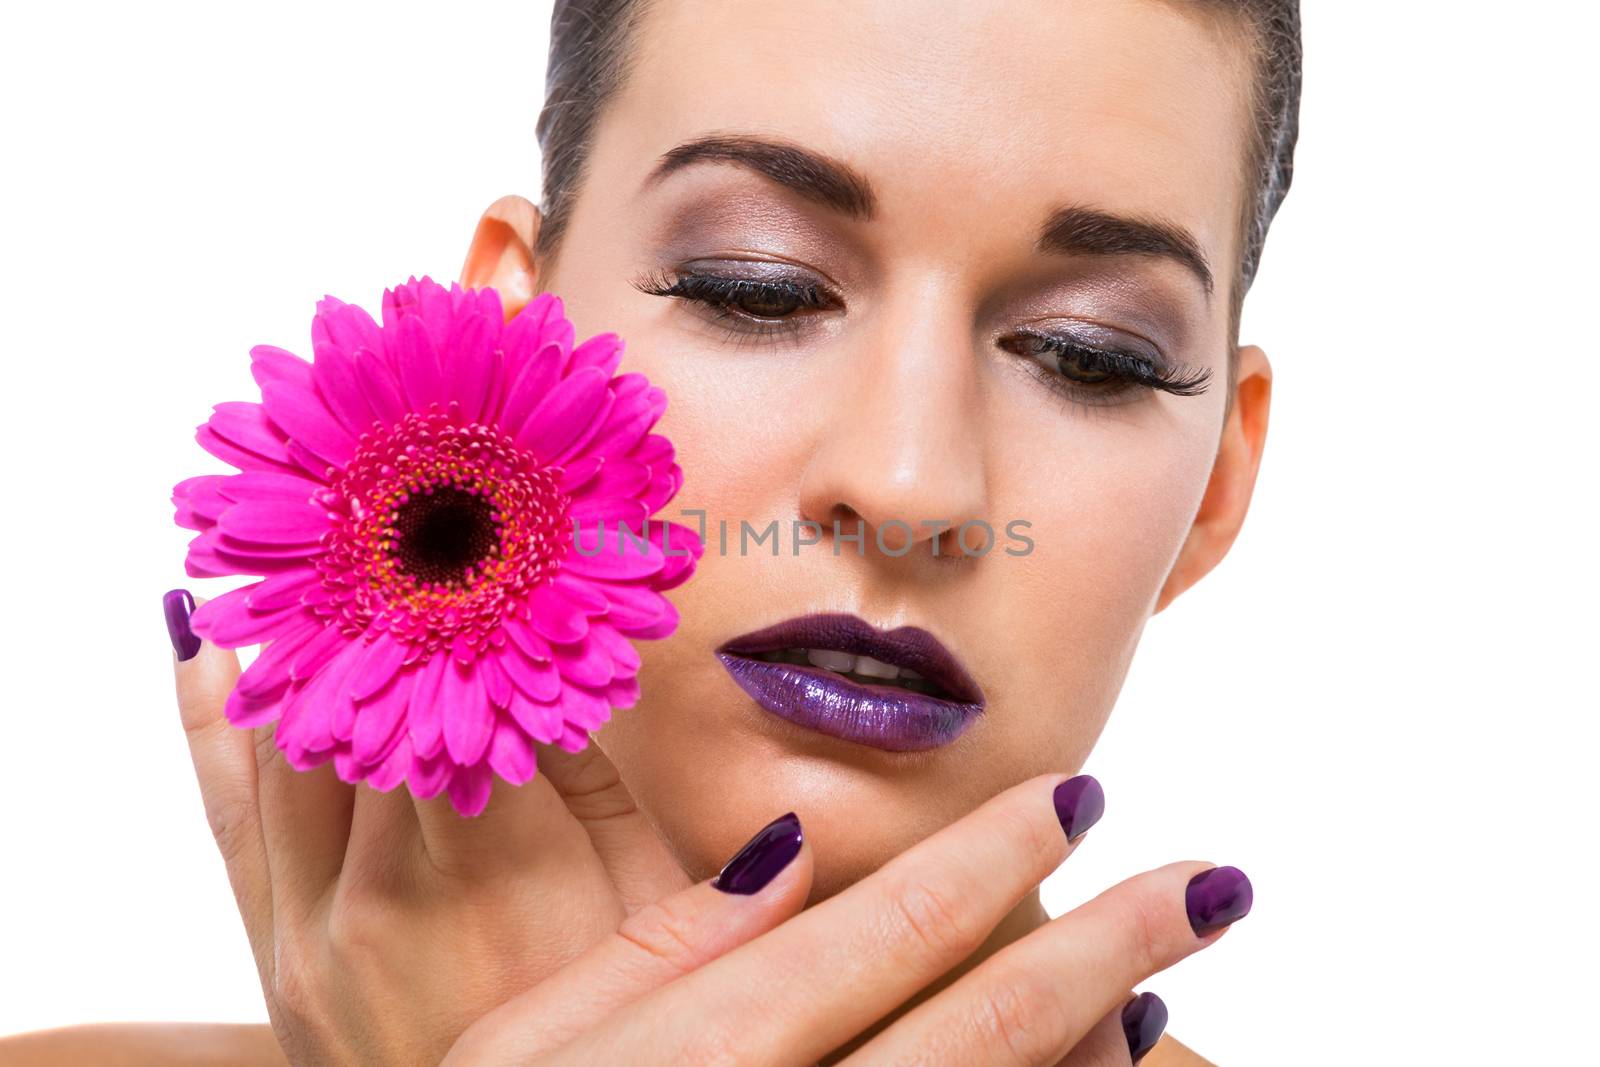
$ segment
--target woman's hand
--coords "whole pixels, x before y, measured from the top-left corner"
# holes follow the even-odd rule
[[[418,802],[403,788],[386,793],[341,782],[330,763],[309,773],[291,770],[273,741],[272,729],[241,730],[224,719],[223,703],[241,671],[235,654],[197,640],[186,624],[193,603],[180,592],[165,604],[179,658],[175,662],[178,702],[210,825],[221,851],[257,963],[274,1032],[292,1064],[437,1063],[472,1020],[551,975],[617,930],[629,913],[689,886],[689,879],[639,812],[610,762],[592,745],[576,754],[540,745],[538,776],[520,788],[498,783],[483,815],[461,818],[443,796]]]
[[[718,875],[630,915],[616,931],[536,986],[472,1025],[442,1067],[694,1064],[869,1064],[1126,1065],[1153,1046],[1166,1017],[1158,999],[1130,997],[1135,984],[1212,943],[1250,907],[1250,883],[1235,869],[1180,862],[1131,878],[1002,949],[865,1040],[858,1038],[967,958],[1001,919],[1058,866],[1099,808],[1094,780],[1046,774],[1008,790],[827,901],[804,911],[814,860],[791,813],[766,828]],[[742,876],[745,896],[718,887],[763,865],[759,876]]]

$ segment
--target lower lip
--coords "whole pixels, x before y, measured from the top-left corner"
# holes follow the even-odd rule
[[[764,709],[790,722],[835,737],[890,751],[916,751],[939,747],[952,741],[972,725],[982,711],[982,705],[944,700],[897,687],[861,685],[823,668],[761,661],[718,651],[717,656],[739,686]]]

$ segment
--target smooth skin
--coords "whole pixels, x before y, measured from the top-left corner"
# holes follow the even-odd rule
[[[1001,4],[818,0],[799,35],[787,8],[716,0],[665,0],[645,20],[638,63],[602,116],[560,258],[536,261],[539,210],[518,196],[492,204],[472,239],[462,283],[497,286],[511,311],[540,290],[560,294],[580,338],[613,329],[628,342],[623,369],[644,372],[672,398],[660,429],[673,440],[688,480],[672,506],[731,520],[866,523],[868,551],[705,554],[694,579],[671,594],[684,622],[668,640],[641,643],[643,696],[575,756],[542,747],[539,777],[521,789],[497,787],[483,816],[461,820],[442,799],[421,802],[286,768],[269,737],[229,728],[219,711],[238,662],[211,646],[177,668],[181,708],[205,801],[256,956],[274,1028],[293,1062],[437,1062],[469,1026],[479,1049],[518,1039],[513,997],[562,998],[563,974],[659,903],[696,890],[759,826],[788,809],[800,814],[808,847],[740,925],[697,945],[715,959],[650,989],[622,984],[628,1004],[606,1020],[576,1019],[572,1048],[621,1048],[684,989],[739,988],[814,1063],[821,1040],[845,1039],[839,1057],[956,1040],[975,1012],[997,1033],[1024,1019],[1024,1056],[1105,1040],[1113,1013],[1143,978],[1185,954],[1170,912],[1148,911],[1150,956],[1128,938],[1126,896],[1162,901],[1173,867],[1110,891],[1112,903],[1051,920],[1037,898],[1044,858],[979,868],[991,882],[970,906],[900,883],[913,901],[950,900],[947,922],[889,924],[874,951],[942,944],[900,988],[900,1005],[858,996],[844,1013],[752,975],[767,942],[806,920],[831,971],[812,984],[851,986],[875,966],[847,902],[866,903],[900,861],[974,865],[960,827],[1009,791],[1081,768],[1105,723],[1145,623],[1222,560],[1244,521],[1265,441],[1272,372],[1260,348],[1232,346],[1229,317],[1243,203],[1249,68],[1241,29],[1207,6],[1156,0],[1022,0]],[[989,696],[984,718],[954,743],[922,754],[888,753],[798,729],[755,707],[710,653],[727,638],[809,611],[853,611],[879,626],[923,625],[957,654]],[[1023,328],[1056,331],[1088,325],[1147,342],[1178,363],[1211,370],[1214,385],[1198,397],[1141,393],[1110,405],[1049,389],[1037,365],[1002,344]],[[697,163],[646,183],[662,153],[693,137],[732,132],[762,135],[843,162],[874,190],[874,217],[845,217],[737,163]],[[738,333],[704,306],[643,293],[631,283],[646,272],[692,268],[810,278],[839,297],[829,308],[802,310],[782,337]],[[1042,219],[1064,204],[1173,224],[1192,234],[1215,279],[1211,290],[1161,255],[1043,254],[1033,247]],[[1030,521],[1031,555],[933,558],[926,528],[903,557],[871,551],[874,530],[895,519]],[[1094,1018],[1068,1016],[1054,997],[1083,984]],[[714,1036],[733,1024],[699,1003],[687,1020]],[[1084,956],[1033,954],[1069,928]],[[1166,1039],[1145,1063],[1200,1062]]]

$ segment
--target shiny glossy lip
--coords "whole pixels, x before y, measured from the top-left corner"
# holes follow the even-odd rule
[[[981,706],[986,702],[981,689],[952,653],[931,633],[917,626],[901,626],[889,631],[879,630],[857,616],[846,613],[822,613],[793,618],[725,642],[715,651],[737,655],[777,651],[790,648],[825,649],[869,657],[896,666],[913,670],[939,686],[957,702]]]
[[[917,751],[948,744],[975,722],[985,708],[982,691],[956,658],[928,631],[908,626],[882,632],[852,614],[828,614],[799,617],[727,642],[715,654],[734,680],[760,707],[791,723],[842,739],[890,751]],[[856,682],[840,674],[814,665],[772,662],[751,658],[752,654],[791,648],[829,649],[867,656],[918,672],[948,694],[945,698],[894,686]]]

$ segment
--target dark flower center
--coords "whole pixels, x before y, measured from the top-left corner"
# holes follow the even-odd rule
[[[469,581],[475,568],[500,552],[500,523],[492,503],[483,496],[457,487],[439,486],[411,497],[397,508],[393,525],[395,535],[394,556],[400,570],[424,584],[455,584]]]

